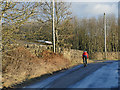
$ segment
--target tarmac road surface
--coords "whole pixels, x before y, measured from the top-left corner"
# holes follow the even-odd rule
[[[53,75],[50,77],[33,84],[22,88],[69,88],[67,89],[74,88],[118,88],[119,85],[118,80],[119,82],[118,78],[119,64],[117,63],[120,63],[119,61],[107,61],[105,62],[104,62],[88,64],[87,67],[82,66],[84,65],[79,65],[73,68],[66,70],[62,71],[59,73],[55,75]]]

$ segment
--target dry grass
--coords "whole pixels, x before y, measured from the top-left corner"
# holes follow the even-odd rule
[[[0,90],[2,87],[2,73],[0,71]]]
[[[108,52],[106,53],[107,57],[107,60],[118,60],[119,59],[119,55],[120,53],[118,52]],[[105,53],[103,52],[96,52],[91,54],[91,58],[97,60],[103,60],[105,57]]]
[[[11,87],[13,85],[18,84],[22,82],[36,77],[40,77],[42,75],[54,72],[55,71],[61,70],[67,68],[80,64],[83,64],[83,60],[81,59],[71,60],[65,59],[63,55],[61,54],[57,54],[50,51],[42,51],[44,52],[40,53],[40,56],[43,56],[39,58],[33,54],[27,49],[24,47],[17,47],[16,49],[8,51],[3,53],[2,67],[3,75],[2,81],[3,83],[3,87]],[[91,60],[88,59],[88,63],[92,63],[97,61]]]
[[[2,81],[3,83],[3,87],[9,87],[13,85],[17,84],[26,80],[29,79],[41,76],[42,75],[49,73],[52,73],[54,71],[60,70],[68,67],[70,64],[69,60],[68,60],[63,57],[63,55],[56,54],[49,51],[44,51],[41,53],[42,57],[43,58],[39,58],[34,55],[33,54],[28,51],[30,50],[28,50],[23,47],[19,47],[15,49],[7,52],[3,53],[3,76]]]

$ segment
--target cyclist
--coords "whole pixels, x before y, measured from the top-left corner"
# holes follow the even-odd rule
[[[87,64],[87,60],[89,58],[88,55],[87,51],[84,51],[82,55],[83,61],[83,63],[86,63],[84,66],[88,65]]]

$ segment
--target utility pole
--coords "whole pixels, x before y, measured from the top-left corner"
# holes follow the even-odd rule
[[[54,19],[54,0],[53,1],[53,28],[52,26],[53,32],[52,30],[53,34],[53,51],[55,54],[55,32]]]
[[[106,51],[107,53],[106,46],[106,16],[104,12],[104,39],[105,51],[105,60],[107,57]]]

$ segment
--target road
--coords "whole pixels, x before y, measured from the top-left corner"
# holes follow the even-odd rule
[[[83,65],[79,65],[73,68],[66,70],[62,71],[59,73],[55,75],[53,75],[50,77],[33,84],[22,88],[117,88],[119,83],[117,82],[119,81],[118,78],[119,74],[118,76],[118,69],[119,71],[118,67],[119,67],[118,63],[120,63],[119,61],[105,61],[107,62],[96,63],[88,64],[87,67],[83,67]]]

